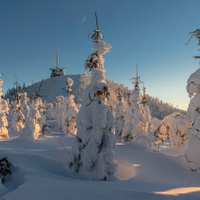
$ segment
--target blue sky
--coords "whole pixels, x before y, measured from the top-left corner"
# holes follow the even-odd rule
[[[3,92],[12,87],[15,80],[14,73],[18,78],[19,82],[24,82],[28,85],[50,76],[49,68],[56,67],[56,50],[59,49],[60,55],[60,67],[66,67],[66,74],[81,74],[84,70],[84,63],[90,53],[92,53],[92,40],[87,38],[88,34],[95,29],[95,20],[94,13],[96,9],[98,15],[100,32],[104,35],[104,41],[112,46],[111,52],[105,54],[105,60],[106,78],[126,85],[130,88],[134,88],[129,78],[135,77],[136,65],[139,64],[139,73],[147,89],[147,93],[162,100],[186,109],[189,99],[185,89],[188,76],[199,67],[199,62],[193,58],[198,48],[196,39],[192,40],[186,47],[185,44],[190,37],[189,32],[193,31],[200,27],[199,20],[199,16],[200,0],[194,0],[102,0],[100,1],[94,0],[6,0],[6,1],[0,0],[0,72],[5,75],[1,78],[4,80]]]

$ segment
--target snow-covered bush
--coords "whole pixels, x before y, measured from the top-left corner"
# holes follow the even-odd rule
[[[87,175],[93,178],[93,180],[107,180],[107,176],[114,174],[117,168],[117,164],[113,161],[114,155],[115,142],[115,138],[113,130],[114,126],[114,117],[109,107],[105,104],[108,94],[108,87],[105,80],[104,58],[101,56],[110,50],[111,46],[102,41],[98,41],[94,43],[93,48],[96,52],[97,58],[96,56],[97,62],[87,60],[85,66],[84,65],[85,70],[90,69],[92,73],[91,80],[91,84],[84,90],[82,101],[82,105],[77,115],[76,124],[77,122],[77,135],[70,154],[70,162],[69,166],[75,173]]]
[[[75,121],[78,110],[74,101],[74,95],[71,94],[71,87],[73,84],[73,80],[69,78],[67,78],[67,82],[66,91],[68,92],[68,96],[65,97],[62,106],[62,129],[64,133],[69,135],[76,134],[77,129],[76,125],[76,121]]]
[[[166,138],[166,135],[169,140],[172,146],[173,147],[178,146],[183,144],[187,144],[188,140],[189,124],[187,118],[187,116],[177,112],[175,112],[165,117],[162,121],[162,125],[160,128],[160,138],[164,139],[163,140],[163,142]]]
[[[165,134],[161,132],[161,126],[163,125],[163,121],[156,118],[152,118],[148,128],[148,133],[149,133],[148,137],[150,145],[151,144],[159,145],[161,144],[168,138],[168,134]]]
[[[151,123],[150,124],[150,128],[149,130],[150,134],[149,138],[151,142],[157,145],[163,144],[166,141],[170,141],[170,142],[173,148],[174,147],[184,144],[185,145],[187,145],[188,141],[188,137],[190,122],[189,124],[187,116],[179,112],[175,112],[167,116],[162,120],[161,120],[154,118],[153,118]]]
[[[8,102],[3,99],[2,100],[3,91],[2,93],[2,88],[0,87],[0,137],[7,138],[9,137],[7,128],[5,127],[8,126],[8,122],[6,116],[6,112],[8,115],[9,109],[9,108],[7,103]],[[0,77],[0,86],[2,86],[3,85],[3,81]],[[0,76],[1,78],[1,73]]]
[[[1,183],[3,184],[5,181],[6,176],[10,174],[11,174],[12,170],[11,169],[12,164],[10,163],[6,157],[5,157],[1,159],[0,160],[0,175]]]
[[[192,74],[190,76],[187,82],[187,88],[186,88],[190,98],[191,98],[188,108],[188,113],[187,111],[189,123],[190,121],[192,125],[192,127],[189,133],[189,139],[187,149],[185,153],[185,156],[188,163],[189,168],[193,171],[200,171],[200,69],[198,69]]]

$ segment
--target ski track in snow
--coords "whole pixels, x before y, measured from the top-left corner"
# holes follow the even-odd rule
[[[52,200],[62,199],[75,200],[97,200],[104,199],[109,200],[113,199],[118,200],[171,200],[200,200],[200,175],[192,172],[187,168],[186,163],[180,149],[176,150],[165,150],[163,155],[162,152],[154,151],[148,147],[143,146],[137,143],[131,143],[127,144],[121,143],[117,143],[115,153],[115,157],[118,162],[118,169],[116,173],[116,177],[111,177],[109,181],[94,181],[88,180],[84,177],[80,177],[71,173],[67,168],[67,163],[69,156],[68,152],[62,147],[59,138],[69,152],[75,138],[65,136],[62,132],[52,127],[49,132],[42,136],[34,143],[25,143],[15,140],[19,134],[9,129],[9,133],[10,139],[4,140],[0,139],[0,157],[7,156],[14,166],[14,172],[8,178],[4,185],[0,184],[0,200],[41,200],[45,199]],[[53,121],[49,121],[53,126]]]

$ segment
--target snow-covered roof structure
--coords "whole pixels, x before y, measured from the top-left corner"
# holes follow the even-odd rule
[[[58,48],[57,51],[57,64],[56,68],[50,68],[51,72],[51,78],[54,77],[58,76],[62,76],[65,75],[65,69],[67,68],[59,68],[59,57]]]

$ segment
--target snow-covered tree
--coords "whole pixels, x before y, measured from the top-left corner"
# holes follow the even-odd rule
[[[18,136],[18,140],[26,142],[33,142],[38,138],[40,130],[40,126],[38,122],[38,121],[41,117],[39,110],[39,106],[40,104],[38,100],[36,99],[37,100],[33,100],[32,105],[30,110],[29,115],[26,122],[25,127],[22,131],[19,137]]]
[[[52,111],[53,107],[53,103],[48,103],[47,101],[44,103],[47,109],[46,112],[46,116],[47,120],[53,120]]]
[[[41,105],[40,103],[39,110],[41,117],[39,120],[40,130],[41,128],[41,132],[44,136],[44,133],[47,129],[48,131],[48,126],[46,122],[47,107],[47,104],[43,104]]]
[[[72,84],[73,86],[73,80],[68,77],[67,79],[67,83],[66,90],[68,92],[68,96],[66,96],[63,102],[62,109],[62,129],[64,133],[69,135],[76,134],[77,129],[76,125],[76,121],[75,121],[78,110],[74,101],[74,95],[71,94],[72,89],[71,88]]]
[[[22,112],[25,118],[25,121],[28,117],[30,109],[28,103],[27,93],[24,91],[20,96],[21,103],[21,107],[23,108]]]
[[[56,112],[57,114],[57,104],[58,104],[55,98],[54,96],[54,98],[53,105],[51,111],[51,113],[53,120],[56,120],[57,117]]]
[[[58,96],[56,98],[57,104],[55,109],[54,110],[57,122],[57,128],[60,130],[62,130],[62,114],[64,99],[65,99],[63,95]]]
[[[0,137],[3,138],[9,138],[8,131],[6,127],[8,126],[8,122],[7,119],[6,114],[8,114],[9,110],[9,108],[6,100],[2,99],[3,94],[2,89],[1,87],[0,88]],[[0,87],[1,86],[3,85],[3,81],[0,77]],[[1,73],[0,76],[1,78]]]
[[[16,90],[15,101],[13,106],[12,115],[12,130],[14,131],[18,131],[18,132],[22,130],[24,128],[25,118],[22,112],[23,109],[21,105],[20,96],[18,92],[18,89],[16,84]]]
[[[190,76],[187,82],[187,91],[191,99],[188,108],[188,113],[187,111],[189,121],[191,122],[192,127],[189,133],[189,139],[187,149],[185,153],[185,156],[188,163],[189,168],[193,171],[200,171],[200,69],[198,69],[192,74]]]
[[[77,135],[70,154],[70,162],[69,167],[76,173],[90,176],[94,180],[107,180],[108,176],[114,174],[117,168],[117,164],[113,161],[114,155],[115,142],[115,138],[113,130],[114,126],[114,118],[112,113],[109,107],[105,104],[108,94],[108,87],[106,83],[105,78],[104,60],[102,55],[109,51],[111,46],[102,41],[99,41],[99,36],[100,34],[97,26],[97,28],[92,36],[96,34],[97,38],[93,46],[93,50],[97,52],[89,56],[84,66],[85,70],[89,69],[91,72],[91,84],[84,90],[82,101],[82,105],[77,116],[76,122],[77,124]]]
[[[147,124],[146,126],[147,121],[147,117],[144,112],[144,108],[142,103],[141,105],[142,97],[140,92],[140,88],[139,86],[140,82],[140,78],[138,75],[138,71],[137,74],[136,78],[132,78],[136,81],[132,83],[136,84],[134,89],[131,93],[129,97],[129,104],[127,110],[126,108],[125,117],[125,122],[124,127],[122,133],[122,137],[125,142],[128,142],[136,140],[141,136],[147,136]]]
[[[148,131],[149,125],[151,121],[151,117],[152,119],[151,114],[148,104],[147,106],[146,93],[146,89],[147,88],[143,87],[143,99],[142,97],[143,110],[145,121],[144,125],[145,127],[144,126],[146,134]]]
[[[187,86],[186,88],[190,98],[191,98],[188,108],[188,119],[192,126],[189,133],[189,139],[187,149],[185,153],[185,157],[188,163],[189,168],[193,171],[197,171],[200,172],[200,69],[198,69],[193,73],[191,74],[187,81]],[[194,36],[198,39],[198,45],[200,45],[200,29],[196,29],[196,30],[192,32],[191,31],[192,35],[187,43],[188,44],[191,38]],[[200,56],[194,56],[195,59],[200,59]]]
[[[121,141],[122,137],[122,131],[124,126],[125,118],[125,109],[123,97],[121,93],[121,89],[119,88],[117,89],[118,93],[118,103],[116,107],[115,114],[115,135],[118,141]]]
[[[90,76],[87,74],[83,74],[81,75],[80,76],[79,81],[80,83],[78,88],[77,86],[77,90],[76,88],[74,95],[75,93],[75,101],[77,104],[77,105],[81,104],[82,100],[82,96],[83,92],[90,83],[91,81]]]
[[[125,142],[137,140],[140,136],[147,136],[145,124],[146,122],[143,110],[143,105],[141,104],[141,100],[142,100],[140,91],[139,86],[137,89],[133,90],[130,96],[129,100],[130,104],[126,110],[125,117],[125,122],[124,127],[122,133],[122,137]]]
[[[112,112],[115,118],[115,113],[117,98],[117,94],[116,96],[115,90],[109,90],[109,97],[107,101],[107,105],[111,108],[110,109]]]

